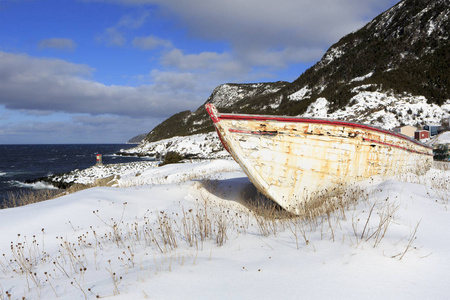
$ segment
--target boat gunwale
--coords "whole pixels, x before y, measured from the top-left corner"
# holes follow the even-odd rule
[[[217,114],[215,116],[216,120],[215,123],[221,120],[219,119],[230,120],[259,121],[276,121],[288,123],[288,122],[297,123],[311,123],[315,124],[338,125],[371,130],[400,138],[406,140],[415,144],[429,149],[433,149],[433,147],[429,146],[411,138],[405,135],[393,132],[388,130],[354,122],[336,120],[332,119],[310,118],[299,117],[283,116],[257,115],[259,114],[241,114],[219,113],[216,108]],[[214,104],[209,104],[211,105],[215,108]],[[210,111],[207,112],[211,115]]]

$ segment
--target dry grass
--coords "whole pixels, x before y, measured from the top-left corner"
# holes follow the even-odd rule
[[[65,190],[65,194],[70,194],[74,193],[87,189],[98,186],[103,186],[100,184],[75,184],[69,187],[69,188]]]
[[[182,209],[183,214],[169,214],[163,211],[147,212],[149,216],[145,216],[140,222],[127,223],[123,222],[123,215],[128,204],[124,202],[122,216],[119,220],[109,219],[96,210],[92,212],[105,226],[103,232],[99,234],[91,225],[89,231],[82,233],[75,242],[63,237],[57,237],[57,253],[53,255],[48,254],[44,248],[44,235],[41,244],[34,235],[30,244],[19,235],[17,241],[11,244],[10,259],[3,253],[3,260],[0,260],[0,271],[4,275],[13,276],[18,275],[24,279],[26,298],[41,299],[41,289],[46,287],[52,290],[56,297],[60,297],[64,292],[62,285],[57,283],[62,281],[68,283],[79,292],[81,297],[88,298],[88,295],[103,297],[121,294],[123,277],[132,269],[143,269],[143,263],[147,261],[148,255],[153,256],[155,273],[165,270],[171,270],[175,262],[182,266],[188,261],[188,257],[177,255],[177,248],[193,248],[196,252],[203,250],[205,242],[212,242],[219,246],[224,245],[228,239],[227,234],[232,222],[239,223],[235,218],[239,218],[238,214],[232,215],[231,211],[222,210],[215,207],[211,207],[207,201],[198,200],[195,207],[186,210]],[[110,294],[101,294],[84,285],[84,277],[91,271],[98,271],[105,270],[112,282],[112,289]],[[105,258],[113,247],[120,249],[121,255],[109,259]],[[43,265],[49,265],[51,270],[44,273],[35,271]],[[189,259],[195,264],[196,256]],[[0,297],[5,297],[4,293],[0,290]],[[98,257],[102,257],[103,263],[99,261]]]
[[[302,204],[299,215],[294,215],[280,209],[278,205],[272,203],[266,198],[260,195],[248,205],[252,216],[255,221],[259,234],[263,236],[274,236],[287,230],[292,234],[297,250],[303,246],[311,247],[315,250],[312,237],[320,236],[320,240],[328,239],[334,242],[341,240],[353,240],[352,244],[357,247],[368,244],[375,248],[379,246],[381,242],[386,236],[388,230],[394,223],[399,206],[388,198],[372,203],[368,200],[374,197],[368,191],[355,186],[341,186],[332,190],[317,194],[313,201]],[[398,255],[392,256],[401,258],[411,249],[411,245],[416,238],[417,226],[409,239],[405,250]],[[354,213],[359,205],[365,205],[369,210],[364,210],[362,215]],[[351,232],[341,230],[348,224],[351,219]]]
[[[419,172],[413,173],[400,174],[397,177],[400,181],[409,182],[423,185],[427,187],[428,193],[429,196],[437,199],[436,201],[441,203],[445,205],[448,205],[450,198],[450,177],[447,171],[450,171],[450,162],[438,161],[433,161],[432,170],[425,176],[419,175]]]
[[[366,190],[356,186],[339,186],[335,188],[318,193],[313,198],[297,207],[299,214],[295,215],[283,210],[280,206],[259,193],[246,193],[251,195],[244,200],[244,205],[248,209],[246,218],[252,220],[243,232],[247,230],[254,224],[259,234],[264,237],[275,236],[287,231],[291,233],[296,246],[299,250],[303,246],[314,248],[312,236],[319,236],[320,240],[328,239],[334,242],[340,240],[353,240],[352,244],[358,247],[363,244],[378,247],[387,234],[388,230],[394,223],[399,206],[389,198],[371,203],[370,199],[375,196]],[[221,191],[214,191],[217,181],[203,181],[204,188],[217,195]],[[369,208],[360,215],[354,215],[361,205]],[[346,232],[341,229],[351,223],[351,232]]]
[[[431,187],[431,194],[435,194],[434,195],[442,204],[446,205],[449,203],[450,197],[450,178],[444,176],[440,176],[436,175],[431,177],[430,183]]]
[[[33,189],[26,190],[22,190],[15,192],[9,192],[4,200],[2,204],[1,209],[17,207],[40,202],[56,198],[65,195],[70,194],[93,187],[98,186],[93,184],[92,185],[78,184],[74,184],[65,190],[53,189],[49,189],[31,190]]]
[[[313,246],[311,236],[320,233],[320,239],[328,239],[334,242],[338,240],[353,239],[356,246],[369,243],[373,247],[377,247],[385,237],[388,230],[394,222],[399,206],[389,198],[373,203],[369,200],[376,196],[366,190],[354,185],[345,186],[341,185],[317,194],[306,202],[297,207],[298,215],[292,214],[283,209],[277,204],[258,192],[245,191],[243,203],[248,210],[246,218],[252,220],[261,236],[276,236],[280,233],[287,231],[292,233],[297,248],[303,246]],[[216,180],[210,181],[206,180],[202,182],[204,188],[212,194],[216,194],[220,199],[220,191]],[[362,205],[368,207],[364,214],[355,216],[355,212]],[[342,233],[342,228],[348,224],[351,219],[351,232]],[[338,236],[339,231],[343,236]],[[248,226],[244,231],[248,230]]]
[[[39,202],[54,198],[61,194],[61,190],[46,189],[41,190],[23,190],[16,192],[8,192],[7,197],[2,204],[2,208],[9,208],[21,206]]]
[[[446,171],[450,170],[450,162],[438,161],[434,161],[433,164],[433,168],[440,169],[438,170]]]

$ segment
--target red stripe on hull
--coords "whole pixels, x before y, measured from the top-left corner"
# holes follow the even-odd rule
[[[313,119],[302,118],[286,117],[277,117],[258,115],[249,115],[227,114],[221,114],[217,117],[218,121],[214,123],[216,123],[221,120],[219,119],[230,120],[259,121],[275,121],[282,122],[305,123],[323,124],[330,125],[334,125],[365,129],[371,130],[393,136],[412,142],[416,144],[427,148],[432,149],[432,147],[428,146],[409,138],[409,137],[386,130],[361,124],[349,122],[333,120]]]

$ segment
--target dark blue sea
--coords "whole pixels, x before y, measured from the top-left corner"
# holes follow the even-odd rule
[[[121,149],[126,149],[136,146],[128,144],[79,144],[69,145],[66,144],[62,145],[0,145],[0,205],[5,200],[10,192],[16,192],[23,190],[39,188],[40,186],[25,184],[25,181],[47,176],[68,172],[77,169],[84,169],[96,164],[96,154],[102,154],[103,164],[122,163],[142,160],[146,158],[116,156],[115,154]]]

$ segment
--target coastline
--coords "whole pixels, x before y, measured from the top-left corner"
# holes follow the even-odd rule
[[[185,161],[220,159],[220,158],[231,159],[230,155],[222,146],[216,134],[212,131],[211,133],[201,134],[188,137],[176,137],[151,143],[134,144],[132,148],[130,144],[126,144],[112,152],[92,149],[88,156],[92,156],[92,165],[85,165],[80,168],[76,165],[72,164],[73,168],[59,172],[49,171],[45,174],[19,179],[16,184],[25,189],[39,190],[56,188],[64,191],[74,185],[79,185],[90,186],[98,184],[96,181],[102,180],[102,184],[114,185],[110,182],[105,183],[103,179],[113,177],[116,182],[121,177],[139,174],[149,168],[154,168],[158,166],[160,162],[158,159],[163,157],[169,152],[176,152],[180,154]],[[95,153],[103,153],[103,165],[94,165],[95,161]],[[52,164],[53,162],[51,157],[46,164]],[[66,160],[70,160],[70,156],[64,154]],[[114,163],[115,159],[122,160],[120,163]],[[122,162],[128,159],[134,160],[129,162]]]
[[[27,184],[43,182],[52,185],[52,186],[63,190],[68,188],[75,184],[88,185],[93,185],[100,180],[107,178],[114,180],[120,179],[121,177],[133,175],[137,176],[147,169],[158,167],[159,161],[139,161],[137,162],[133,162],[113,164],[108,164],[96,165],[80,170],[76,169],[69,172],[48,176],[26,181]],[[113,186],[113,184],[108,182],[108,185]]]

